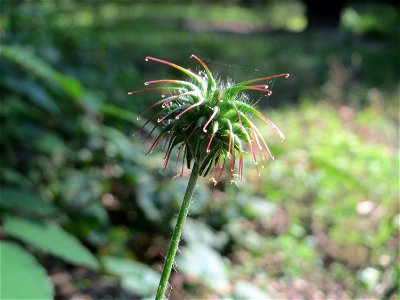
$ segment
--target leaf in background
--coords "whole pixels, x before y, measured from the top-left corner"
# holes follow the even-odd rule
[[[195,243],[195,242],[212,246],[218,249],[220,249],[225,246],[228,240],[228,235],[224,232],[217,232],[205,223],[191,219],[187,219],[183,231],[183,237],[187,243]]]
[[[121,279],[121,284],[123,288],[136,294],[144,297],[147,296],[151,296],[155,294],[157,290],[158,285],[160,278],[160,274],[159,274],[149,267],[139,262],[128,259],[108,256],[102,258],[102,261],[107,272],[108,272],[117,276]]]
[[[64,199],[67,205],[76,209],[80,209],[87,205],[92,201],[96,200],[100,198],[102,194],[102,187],[103,182],[99,169],[95,168],[85,171],[82,170],[65,168],[62,181],[58,181],[56,186],[57,192],[62,194]]]
[[[269,202],[266,198],[257,197],[243,193],[238,195],[237,200],[242,207],[247,217],[251,218],[255,218],[260,220],[264,220],[268,219],[276,212],[277,208],[276,204]]]
[[[272,297],[255,285],[249,282],[242,281],[238,281],[236,284],[235,289],[234,295],[235,295],[234,299],[252,299],[266,300],[273,299]]]
[[[158,208],[154,199],[155,198],[156,188],[155,178],[151,176],[146,172],[142,172],[138,180],[138,187],[137,191],[138,199],[138,203],[141,208],[145,213],[146,217],[152,221],[156,222],[162,219],[162,211]]]
[[[358,271],[357,275],[358,279],[365,283],[370,290],[374,289],[379,284],[381,276],[381,272],[377,269],[372,267],[367,267],[363,269],[359,271]]]
[[[201,282],[210,289],[217,292],[222,292],[229,288],[229,283],[227,271],[227,267],[223,258],[220,254],[207,245],[200,243],[191,243],[181,250],[181,255],[177,257],[177,265],[179,270],[186,274],[189,278],[193,278]]]
[[[53,291],[51,283],[44,269],[36,260],[32,255],[17,244],[5,241],[0,241],[0,250],[1,256],[0,263],[1,281],[0,298],[3,299],[53,299]]]
[[[349,170],[343,170],[333,163],[322,157],[312,156],[311,161],[315,167],[317,167],[325,172],[330,180],[335,179],[343,183],[365,192],[369,190],[367,187],[354,177],[354,175],[347,171]]]
[[[0,207],[13,211],[34,214],[43,215],[47,215],[55,213],[55,208],[49,203],[44,201],[32,192],[25,190],[8,187],[0,186]]]
[[[101,112],[105,115],[113,116],[125,121],[130,122],[128,123],[133,124],[138,127],[142,126],[147,120],[143,119],[139,122],[137,119],[137,115],[130,111],[126,109],[110,104],[102,104],[100,108],[100,112]]]
[[[232,220],[227,224],[225,225],[224,229],[231,237],[234,241],[247,249],[253,251],[259,251],[264,245],[266,241],[264,236],[260,234],[256,231],[245,227],[243,224],[244,219],[237,218]]]
[[[29,186],[30,184],[29,180],[22,174],[16,170],[5,166],[2,160],[0,160],[1,168],[0,177],[2,182],[6,182],[10,184],[13,184],[23,186]],[[2,194],[2,189],[3,189],[0,185],[0,206],[1,208],[3,203]]]
[[[117,129],[112,127],[104,126],[103,129],[103,133],[106,140],[106,151],[108,151],[109,155],[121,155],[125,160],[135,161],[137,158],[138,150],[134,147],[132,142],[126,134]]]
[[[43,133],[40,139],[38,139],[37,144],[38,150],[53,158],[54,159],[62,160],[66,157],[69,150],[67,144],[57,133],[48,131]]]
[[[79,265],[83,265],[92,269],[98,269],[99,265],[95,257],[73,236],[54,223],[36,223],[19,218],[7,217],[4,222],[3,229],[5,233],[37,247],[42,250],[61,258],[68,262]]]
[[[37,76],[46,80],[50,82],[54,82],[63,89],[65,93],[69,95],[73,100],[79,101],[82,95],[82,87],[80,83],[76,80],[62,74],[53,69],[52,67],[40,58],[36,56],[33,52],[24,47],[16,46],[2,45],[0,49],[0,57],[3,57],[20,65]]]
[[[26,96],[31,102],[45,110],[51,113],[58,113],[60,112],[59,108],[55,102],[51,98],[45,89],[40,85],[34,82],[20,79],[16,80],[16,78],[10,76],[5,78],[5,85],[11,89],[20,93]]]

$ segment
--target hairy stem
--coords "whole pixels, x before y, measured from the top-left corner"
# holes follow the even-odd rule
[[[180,208],[178,217],[176,225],[173,233],[168,252],[165,263],[163,269],[162,274],[156,296],[156,300],[162,300],[168,285],[168,281],[175,258],[175,257],[179,244],[182,233],[183,226],[187,216],[194,191],[199,174],[199,168],[196,162],[194,164],[183,201]]]

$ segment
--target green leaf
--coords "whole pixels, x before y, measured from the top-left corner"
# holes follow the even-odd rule
[[[9,217],[4,220],[3,230],[5,233],[22,240],[35,246],[42,250],[61,258],[68,262],[79,265],[82,265],[94,269],[98,269],[99,265],[95,257],[73,236],[64,230],[56,224],[48,222],[46,223],[36,223],[19,218]]]
[[[220,249],[225,246],[228,241],[228,235],[224,232],[218,232],[214,231],[211,227],[204,223],[193,219],[186,219],[183,231],[183,237],[187,243],[195,243],[195,242],[212,246],[218,249]]]
[[[121,280],[121,284],[123,288],[143,297],[147,296],[151,296],[155,294],[157,290],[158,285],[160,278],[160,274],[159,274],[149,267],[139,262],[127,259],[109,256],[105,256],[107,257],[103,257],[102,261],[106,270],[110,273],[118,276]]]
[[[53,299],[53,291],[51,283],[44,268],[40,265],[32,255],[17,244],[5,241],[0,241],[0,251],[1,255],[0,264],[1,281],[0,294],[0,299]]]
[[[55,213],[55,208],[49,203],[44,201],[36,195],[30,191],[8,187],[1,186],[0,193],[0,208],[4,208],[13,211],[27,213],[41,215],[46,215],[50,214]]]
[[[105,115],[107,115],[119,118],[121,120],[126,121],[132,124],[132,123],[139,127],[144,124],[146,120],[143,117],[140,123],[137,119],[137,115],[130,111],[126,109],[110,104],[102,104],[100,108],[100,111]]]
[[[5,82],[6,86],[25,95],[31,102],[47,111],[51,113],[59,113],[60,111],[55,101],[50,97],[48,93],[43,87],[38,84],[31,81],[20,79],[22,78],[14,78],[10,76],[5,78]]]
[[[65,93],[69,95],[73,100],[79,100],[82,95],[82,87],[80,83],[76,80],[62,74],[53,69],[50,65],[37,56],[31,51],[23,47],[19,46],[2,45],[0,49],[0,57],[3,57],[20,65],[28,71],[34,74],[39,77],[49,81],[54,82],[63,89]]]
[[[190,243],[181,251],[182,255],[177,257],[177,265],[179,269],[191,278],[196,279],[212,290],[218,292],[224,291],[229,287],[228,270],[222,256],[210,247],[204,244],[195,242],[197,243]]]
[[[137,151],[135,147],[133,147],[132,141],[128,138],[126,134],[113,127],[103,126],[103,133],[107,140],[107,149],[117,154],[121,155],[124,159],[134,161],[137,159]]]
[[[366,267],[358,272],[357,275],[357,276],[361,281],[365,283],[370,290],[372,290],[379,284],[381,276],[381,272],[377,269],[372,267]]]
[[[3,165],[5,164],[1,160],[0,164],[2,164],[0,175],[1,180],[2,182],[6,182],[10,184],[12,184],[24,186],[29,186],[30,184],[29,180],[27,179],[25,175],[22,174],[17,170],[11,167]],[[0,207],[3,200],[1,199],[2,195],[2,187],[0,184]]]
[[[255,285],[249,282],[243,281],[238,281],[236,284],[235,288],[234,299],[252,299],[257,300],[255,299],[264,300],[273,299],[270,295],[265,292]]]
[[[271,217],[275,213],[277,209],[276,205],[270,202],[263,198],[249,195],[242,193],[237,196],[238,202],[242,207],[246,216],[250,218],[255,218],[261,220],[265,220]]]
[[[356,178],[351,173],[346,170],[341,169],[332,162],[322,157],[312,156],[310,159],[313,165],[324,171],[331,180],[333,179],[337,180],[345,185],[347,185],[360,190],[364,192],[368,191],[368,188],[362,184],[362,182]]]

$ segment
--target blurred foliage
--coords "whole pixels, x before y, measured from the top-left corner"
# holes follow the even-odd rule
[[[342,14],[343,27],[357,34],[366,34],[380,36],[390,35],[394,33],[393,29],[399,25],[399,15],[398,8],[387,5],[381,5],[373,3],[364,6],[356,3],[352,6],[346,8]],[[377,17],[379,16],[385,16],[383,17]]]
[[[179,172],[175,169],[161,170],[161,153],[144,156],[146,149],[132,133],[140,124],[135,118],[153,99],[146,95],[139,99],[129,98],[127,92],[141,87],[145,80],[178,76],[171,70],[144,63],[144,56],[151,55],[190,66],[189,54],[197,53],[213,70],[237,80],[253,78],[255,74],[291,72],[290,80],[276,83],[272,98],[256,96],[266,113],[287,135],[287,143],[281,144],[272,134],[268,137],[276,160],[268,163],[260,178],[249,168],[238,188],[224,181],[216,186],[205,180],[198,186],[191,209],[172,280],[171,299],[191,298],[271,299],[282,298],[370,298],[397,299],[399,292],[399,233],[400,229],[398,108],[399,98],[399,54],[399,8],[388,5],[349,5],[342,14],[342,29],[301,32],[305,25],[303,5],[296,1],[274,1],[252,8],[213,3],[204,6],[200,4],[90,1],[2,1],[0,21],[0,104],[1,185],[0,204],[2,269],[10,274],[1,281],[1,299],[16,296],[65,299],[80,295],[92,298],[141,299],[155,294],[161,267],[187,179],[170,179]],[[35,278],[35,284],[19,290],[17,283],[29,282],[26,277]]]
[[[7,269],[7,276],[2,276],[1,295],[2,299],[24,299],[28,298],[37,299],[52,299],[53,294],[52,290],[52,286],[44,268],[39,264],[32,255],[15,243],[4,241],[0,241],[0,249],[2,258],[0,266],[2,271]],[[21,287],[21,281],[26,282],[23,289]],[[35,281],[31,279],[35,277]]]

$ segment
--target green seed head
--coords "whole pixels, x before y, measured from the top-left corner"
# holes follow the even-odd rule
[[[197,73],[170,62],[152,57],[146,57],[145,61],[155,61],[179,70],[187,75],[190,80],[186,81],[171,79],[164,79],[145,82],[145,86],[152,86],[145,89],[128,93],[133,94],[154,91],[162,91],[162,98],[151,106],[138,116],[138,120],[148,111],[158,108],[157,112],[138,130],[141,131],[149,122],[154,121],[155,125],[146,137],[146,142],[157,128],[161,129],[149,149],[148,154],[156,148],[162,138],[166,138],[165,148],[166,152],[163,167],[167,166],[173,149],[177,148],[176,164],[182,158],[182,175],[185,162],[189,169],[194,162],[198,164],[201,175],[206,176],[213,166],[215,167],[213,179],[215,183],[220,179],[226,164],[229,168],[230,180],[234,182],[234,175],[242,179],[243,163],[243,153],[248,149],[252,156],[254,164],[259,175],[258,164],[260,160],[263,168],[266,154],[274,159],[261,133],[252,121],[253,117],[259,118],[270,126],[281,139],[285,140],[284,134],[268,119],[249,103],[244,93],[247,90],[261,91],[270,95],[271,91],[265,83],[273,78],[282,77],[288,78],[289,74],[279,74],[236,83],[217,81],[203,61],[193,54],[192,57],[202,66],[203,70]]]

